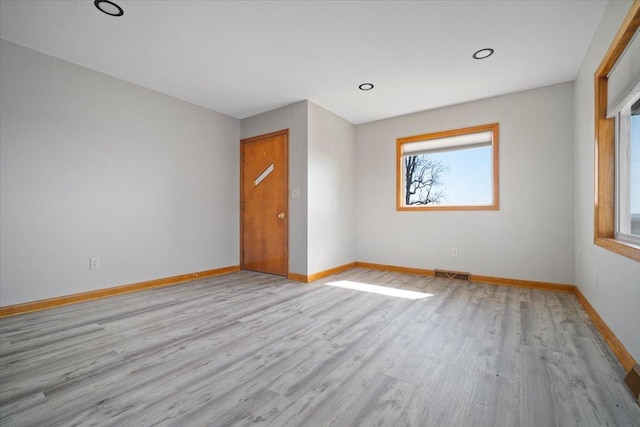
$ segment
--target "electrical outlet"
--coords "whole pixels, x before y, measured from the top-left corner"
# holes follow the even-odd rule
[[[451,253],[451,254],[453,257],[457,257],[458,256],[458,252],[457,248],[452,248]]]
[[[92,270],[101,268],[100,267],[100,258],[90,258],[90,269]]]

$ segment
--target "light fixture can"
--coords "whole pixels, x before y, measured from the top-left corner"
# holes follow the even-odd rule
[[[109,0],[94,0],[94,5],[97,9],[106,14],[112,16],[116,17],[123,16],[124,12],[120,6],[113,2]]]
[[[473,58],[478,60],[485,59],[494,54],[494,49],[490,48],[484,48],[475,52],[472,56]]]

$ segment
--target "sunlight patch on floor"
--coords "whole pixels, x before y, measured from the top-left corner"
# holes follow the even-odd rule
[[[425,298],[433,296],[433,294],[394,288],[344,280],[343,281],[329,282],[325,283],[326,285],[348,289],[372,293],[389,296],[414,300]]]

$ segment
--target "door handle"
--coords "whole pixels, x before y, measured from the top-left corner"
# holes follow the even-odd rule
[[[281,212],[278,216],[279,219],[285,219],[285,213],[283,212]]]

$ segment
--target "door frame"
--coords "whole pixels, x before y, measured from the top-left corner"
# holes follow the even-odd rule
[[[244,204],[244,150],[245,144],[265,139],[284,135],[284,153],[285,157],[284,166],[284,195],[285,225],[284,230],[285,252],[285,271],[284,278],[288,277],[289,269],[289,177],[289,128],[240,140],[240,204],[239,208],[240,214],[240,269],[244,271]]]

